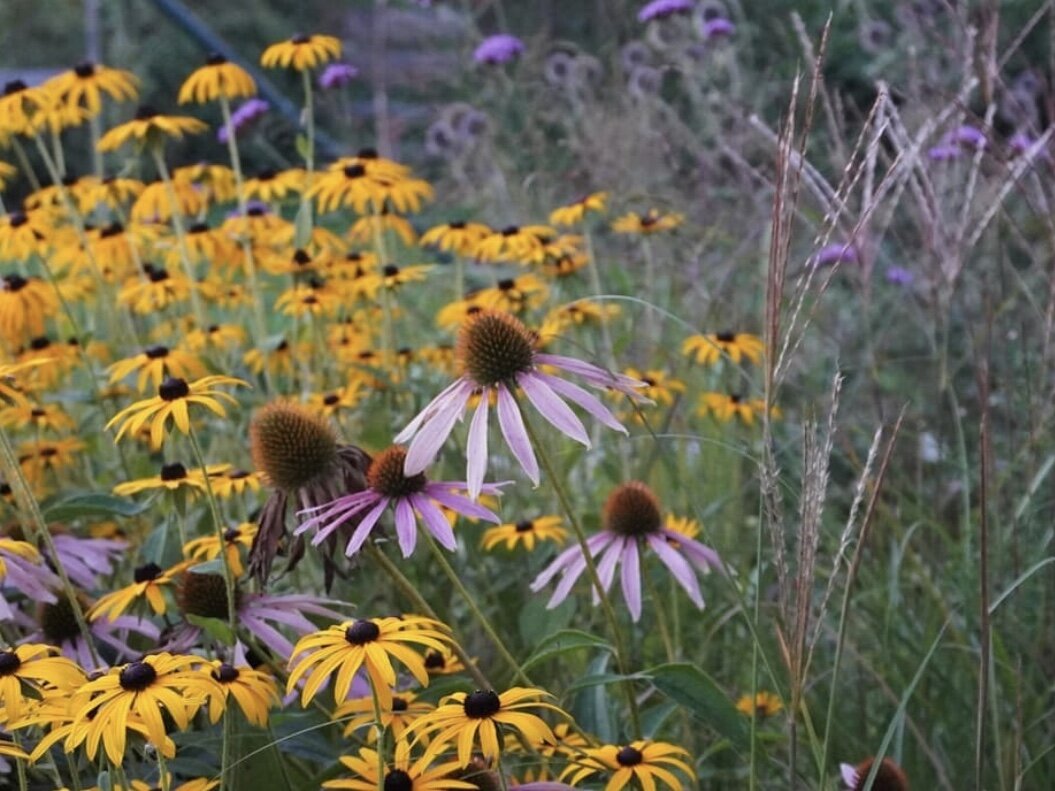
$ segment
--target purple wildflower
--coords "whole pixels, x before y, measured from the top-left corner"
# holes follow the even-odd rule
[[[541,365],[577,375],[594,387],[614,390],[645,401],[635,390],[645,383],[573,358],[537,352],[536,339],[517,319],[501,311],[483,310],[471,317],[460,329],[456,352],[463,374],[437,396],[394,438],[396,443],[410,442],[403,472],[408,476],[418,475],[430,464],[467,408],[473,395],[480,397],[469,428],[466,477],[471,498],[479,497],[488,462],[488,417],[494,400],[503,437],[528,477],[537,485],[539,481],[539,467],[514,393],[518,387],[538,412],[562,433],[590,448],[590,440],[582,423],[565,401],[571,401],[612,429],[628,433],[611,412],[595,396],[575,384],[540,370]]]
[[[82,538],[68,534],[60,534],[53,537],[53,541],[59,562],[65,570],[69,578],[81,588],[90,589],[98,587],[98,577],[110,575],[113,570],[113,561],[122,555],[128,544],[122,540]]]
[[[912,284],[914,280],[914,274],[909,270],[903,267],[897,266],[890,266],[885,273],[885,277],[888,282],[898,285],[906,286]]]
[[[811,259],[811,263],[815,266],[828,266],[840,263],[848,263],[853,264],[859,262],[859,257],[857,249],[851,243],[832,243],[820,249]]]
[[[271,109],[268,102],[255,98],[250,98],[231,113],[230,125],[222,125],[217,133],[217,139],[222,143],[227,143],[232,127],[236,135],[265,114]]]
[[[508,34],[497,34],[488,37],[476,48],[473,54],[473,58],[476,63],[491,65],[498,65],[510,62],[517,58],[524,50],[524,43],[518,38]]]
[[[653,0],[640,9],[636,19],[643,24],[657,19],[665,18],[676,14],[690,13],[694,6],[693,0]]]
[[[945,142],[930,148],[927,153],[928,158],[934,161],[943,162],[958,159],[962,153],[960,147],[954,144]]]
[[[109,666],[105,661],[93,659],[91,649],[83,637],[71,609],[68,599],[62,597],[53,602],[41,605],[38,612],[39,626],[19,642],[26,643],[47,643],[58,647],[62,655],[76,662],[87,671],[103,669]],[[89,630],[95,642],[108,646],[113,652],[111,658],[115,664],[140,657],[142,652],[132,648],[127,642],[131,634],[135,634],[153,643],[160,637],[160,629],[150,621],[137,616],[123,615],[112,619],[98,619],[89,623]],[[25,615],[15,619],[23,626],[32,631],[34,622]]]
[[[1035,141],[1027,132],[1018,131],[1009,139],[1009,146],[1014,156],[1018,156],[1024,154],[1031,148]]]
[[[596,559],[597,574],[605,591],[611,587],[617,566],[621,566],[621,584],[623,595],[633,620],[638,622],[642,611],[641,576],[641,552],[646,548],[650,549],[668,569],[696,606],[702,609],[704,602],[695,571],[723,570],[722,562],[714,550],[681,533],[664,527],[658,502],[649,488],[640,482],[630,482],[620,486],[612,492],[605,505],[604,529],[586,540],[586,545],[591,557]],[[563,552],[531,582],[531,591],[537,592],[550,583],[559,573],[563,576],[546,606],[553,609],[566,599],[574,585],[588,566],[581,546],[576,545]],[[594,603],[599,600],[594,590]]]
[[[704,21],[700,29],[701,35],[707,40],[730,37],[735,33],[736,27],[734,23],[727,19],[722,17],[717,17]]]
[[[323,89],[330,89],[342,87],[348,84],[359,75],[359,69],[347,63],[339,62],[330,64],[324,69],[318,80],[319,87]]]
[[[0,621],[13,619],[16,613],[4,596],[2,592],[13,590],[38,603],[52,603],[56,601],[56,597],[52,591],[60,585],[60,579],[43,562],[43,558],[35,547],[27,542],[0,538]]]
[[[442,546],[453,551],[456,547],[456,540],[450,523],[436,502],[464,516],[500,523],[500,518],[488,509],[456,493],[468,488],[464,482],[428,482],[423,472],[405,476],[404,469],[407,451],[395,444],[374,458],[367,473],[367,488],[363,491],[341,497],[327,504],[301,512],[314,514],[294,531],[298,535],[314,527],[320,527],[312,541],[315,546],[325,540],[333,531],[352,518],[362,515],[348,543],[345,553],[350,556],[359,551],[386,510],[391,506],[394,511],[396,533],[403,556],[408,557],[413,553],[417,538],[417,516],[421,517],[426,529]],[[491,494],[499,494],[499,485],[481,486],[479,490]]]
[[[984,133],[976,127],[969,125],[961,125],[947,135],[944,142],[953,143],[965,148],[979,150],[986,148],[987,141]]]

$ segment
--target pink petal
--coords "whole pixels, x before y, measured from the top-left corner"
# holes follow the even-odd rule
[[[610,410],[606,407],[592,394],[575,384],[543,373],[536,374],[556,392],[579,406],[608,427],[628,435],[627,430],[615,417]]]
[[[488,462],[488,431],[489,399],[488,394],[483,394],[471,422],[466,450],[467,460],[467,481],[470,498],[475,500],[479,497]]]
[[[547,609],[553,609],[567,598],[576,582],[586,569],[586,563],[583,555],[581,553],[568,566],[561,580],[547,604]]]
[[[703,571],[707,571],[713,569],[724,573],[725,567],[718,554],[715,550],[695,540],[673,531],[663,530],[663,534],[680,546],[685,556],[696,566]]]
[[[557,574],[568,566],[573,561],[575,557],[581,555],[581,547],[574,545],[560,552],[557,557],[544,569],[539,573],[529,586],[532,592],[537,592],[547,585]]]
[[[686,559],[670,546],[662,534],[654,534],[649,536],[648,541],[649,545],[683,588],[697,607],[702,608],[704,603],[694,571]]]
[[[485,520],[497,524],[501,524],[501,519],[489,509],[466,498],[452,492],[440,484],[428,484],[424,490],[424,494],[451,509],[465,516]]]
[[[615,540],[601,556],[596,566],[597,575],[605,592],[609,590],[614,577],[614,573],[627,539],[620,537]],[[595,585],[591,585],[593,596],[593,601],[595,606],[599,603],[600,599]]]
[[[397,500],[395,510],[395,526],[399,544],[403,557],[407,558],[412,554],[415,547],[417,535],[417,526],[413,507],[409,498],[402,497]]]
[[[590,448],[590,441],[582,423],[567,405],[534,373],[527,373],[517,375],[517,381],[532,404],[541,415],[556,428],[569,437]]]
[[[621,574],[621,582],[623,594],[633,621],[637,622],[640,618],[642,610],[641,579],[638,544],[636,538],[629,538],[623,554]]]
[[[450,434],[455,424],[460,418],[472,393],[472,386],[466,382],[462,382],[459,389],[450,393],[445,402],[422,426],[409,446],[404,465],[404,474],[409,477],[420,473],[431,463]]]
[[[421,515],[426,527],[435,539],[445,548],[450,551],[455,551],[457,547],[457,542],[449,521],[443,513],[427,496],[418,494],[412,497],[414,506]]]
[[[414,436],[425,422],[429,421],[464,384],[466,380],[459,378],[449,385],[422,409],[402,431],[393,438],[393,444],[404,444]]]
[[[846,763],[840,763],[840,773],[843,781],[849,789],[854,789],[858,786],[859,782],[858,774],[854,766]]]
[[[358,552],[374,527],[389,504],[389,498],[385,497],[380,500],[376,505],[363,519],[354,532],[346,548],[346,555],[350,556]]]
[[[377,494],[371,491],[369,497],[361,498],[358,503],[346,509],[334,508],[303,523],[294,530],[294,535],[299,535],[313,526],[324,525],[317,535],[313,538],[313,544],[317,545],[340,526],[367,508],[375,504],[377,500]],[[335,520],[327,521],[332,516],[337,516]]]
[[[612,373],[598,366],[577,359],[559,355],[547,354],[536,354],[535,359],[536,363],[542,365],[548,365],[571,372],[585,379],[588,383],[601,388],[613,389],[637,399],[649,400],[636,391],[646,385],[646,383],[621,374]]]
[[[497,390],[497,408],[500,427],[504,438],[508,446],[533,484],[538,486],[540,479],[538,464],[528,436],[516,401],[504,385],[498,385]]]

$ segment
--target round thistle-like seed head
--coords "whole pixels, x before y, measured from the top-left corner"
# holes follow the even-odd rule
[[[182,575],[177,593],[177,601],[183,614],[226,621],[229,616],[226,585],[223,575],[217,574],[188,572]],[[236,609],[238,604],[236,594]]]
[[[873,783],[871,787],[874,791],[908,791],[908,781],[902,769],[889,758],[884,758],[881,762]],[[875,759],[870,757],[858,764],[855,768],[858,781],[854,791],[864,788]]]
[[[407,449],[394,444],[374,457],[367,472],[367,483],[372,490],[386,497],[395,498],[404,497],[424,491],[427,481],[425,475],[421,473],[408,477],[403,472]]]
[[[484,308],[471,316],[460,328],[456,348],[456,356],[464,373],[468,375],[474,383],[482,387],[491,387],[503,382],[512,382],[517,374],[530,371],[534,365],[537,337],[527,329],[518,319],[504,312]]]
[[[663,521],[659,502],[652,490],[645,484],[637,481],[632,481],[620,485],[611,493],[605,503],[603,515],[605,529],[622,536],[643,536],[658,532],[662,527]]]
[[[463,708],[466,716],[472,719],[481,719],[490,717],[497,713],[501,707],[499,696],[492,690],[476,690],[465,697]]]
[[[157,678],[157,673],[154,667],[145,662],[137,661],[128,664],[121,670],[118,677],[120,686],[125,690],[131,692],[139,692],[150,686]]]
[[[338,442],[335,432],[326,420],[295,404],[278,402],[266,406],[255,415],[250,426],[250,452],[256,468],[263,471],[275,487],[285,491],[291,491],[307,486],[332,474],[338,463]]]

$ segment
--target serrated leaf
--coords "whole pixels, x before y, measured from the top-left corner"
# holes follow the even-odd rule
[[[187,614],[186,616],[187,621],[203,630],[213,639],[225,645],[233,645],[235,641],[235,636],[228,623],[216,618],[206,617]]]
[[[92,517],[97,518],[118,516],[131,517],[143,512],[148,507],[148,503],[139,503],[123,498],[101,493],[84,493],[65,497],[48,505],[42,513],[47,521],[67,521],[82,517]]]
[[[611,652],[613,648],[604,640],[594,635],[577,630],[561,630],[543,640],[532,656],[522,665],[521,669],[525,670],[541,662],[571,651],[586,648],[598,648]]]
[[[731,700],[714,680],[698,667],[688,663],[669,663],[646,671],[655,687],[690,712],[694,717],[708,725],[738,748],[746,748],[748,740],[748,725],[741,713],[737,711]]]

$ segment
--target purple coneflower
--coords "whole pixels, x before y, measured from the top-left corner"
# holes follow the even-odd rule
[[[359,75],[359,69],[347,63],[339,62],[330,64],[325,68],[319,78],[318,83],[321,89],[330,89],[342,87],[348,84]]]
[[[524,43],[518,38],[508,34],[497,34],[488,37],[476,48],[473,54],[473,58],[476,63],[491,65],[498,65],[510,62],[517,58],[524,50]]]
[[[883,758],[876,772],[874,780],[870,787],[879,791],[908,791],[908,781],[902,769],[895,762],[888,758]],[[840,764],[840,772],[842,780],[850,791],[863,791],[865,783],[871,772],[875,762],[875,758],[868,758],[855,766],[844,763]]]
[[[722,17],[714,17],[703,22],[700,28],[700,32],[703,37],[708,40],[731,37],[736,32],[736,25],[731,21]]]
[[[488,461],[488,421],[492,398],[496,401],[499,425],[506,443],[532,482],[539,484],[539,468],[514,393],[518,387],[538,412],[561,432],[589,448],[590,442],[583,424],[563,399],[573,402],[606,425],[625,434],[627,430],[597,398],[579,386],[539,369],[542,365],[578,375],[591,386],[614,390],[642,400],[636,389],[646,384],[576,359],[537,352],[537,337],[511,315],[495,310],[481,310],[460,327],[455,354],[463,374],[436,397],[395,438],[396,443],[409,443],[404,471],[408,477],[422,472],[432,461],[467,408],[474,394],[480,397],[470,426],[467,449],[467,480],[470,496],[475,500],[481,491]]]
[[[637,16],[638,21],[642,23],[664,18],[677,14],[690,13],[694,6],[693,0],[653,0],[640,9]]]
[[[640,557],[643,547],[651,549],[669,570],[697,607],[702,609],[704,602],[693,565],[700,571],[723,570],[722,562],[714,550],[681,533],[664,527],[658,501],[652,491],[643,483],[633,481],[619,486],[609,496],[604,508],[604,528],[586,541],[591,557],[597,558],[596,570],[602,585],[607,592],[614,578],[616,567],[621,564],[621,585],[624,598],[634,621],[639,620],[642,611]],[[564,575],[546,606],[552,610],[566,599],[575,583],[588,567],[581,547],[577,545],[562,552],[531,584],[531,591],[538,592],[559,574]],[[595,589],[594,598],[596,604],[598,597]]]
[[[250,98],[231,113],[230,126],[226,125],[221,126],[217,133],[217,140],[222,143],[227,143],[232,127],[236,135],[256,120],[268,112],[270,108],[269,102],[255,98]]]
[[[58,559],[71,581],[81,588],[90,589],[99,587],[98,577],[110,575],[113,570],[113,563],[127,548],[127,542],[113,539],[104,539],[82,538],[68,534],[59,534],[52,537]]]
[[[456,540],[450,523],[436,502],[467,517],[482,519],[498,524],[502,520],[490,510],[458,494],[468,487],[464,482],[429,482],[422,471],[409,476],[403,473],[407,452],[402,446],[394,445],[374,457],[367,473],[367,489],[341,497],[327,504],[301,512],[314,514],[294,531],[298,535],[314,527],[320,528],[311,542],[316,546],[344,523],[356,516],[362,517],[347,545],[346,554],[350,556],[359,551],[384,512],[391,506],[394,511],[395,529],[403,557],[409,557],[417,544],[417,517],[421,518],[426,529],[445,548],[453,551],[456,547]],[[480,486],[479,491],[489,494],[500,494],[500,485]]]
[[[838,263],[857,263],[859,258],[857,249],[851,243],[833,243],[827,245],[819,250],[813,257],[811,261],[814,266],[829,266]]]
[[[0,542],[0,621],[12,619],[16,614],[3,594],[6,591],[15,591],[33,601],[51,603],[56,601],[56,597],[52,591],[61,584],[59,578],[43,563],[43,559],[35,547],[27,542],[3,538]]]
[[[53,602],[38,605],[36,624],[29,616],[21,615],[15,619],[21,625],[32,631],[19,642],[24,643],[47,643],[58,647],[62,655],[76,662],[86,670],[104,669],[109,666],[105,661],[93,658],[91,648],[84,639],[68,598],[62,597]],[[159,628],[148,620],[136,616],[122,615],[114,619],[99,619],[89,623],[89,631],[96,642],[108,646],[113,652],[111,658],[115,664],[137,658],[143,653],[133,648],[127,642],[131,634],[139,635],[152,643],[159,638]]]
[[[946,136],[945,142],[952,143],[965,148],[977,150],[984,149],[988,143],[985,135],[981,130],[974,126],[965,124],[958,127]]]
[[[928,158],[937,162],[944,162],[957,159],[961,156],[962,152],[960,147],[952,143],[944,142],[927,150],[927,154]]]
[[[888,268],[885,273],[885,277],[887,281],[896,285],[906,286],[911,285],[914,281],[914,274],[909,270],[903,267],[894,265]]]

